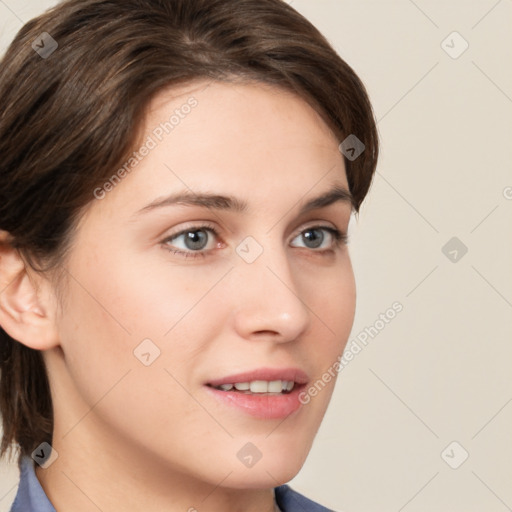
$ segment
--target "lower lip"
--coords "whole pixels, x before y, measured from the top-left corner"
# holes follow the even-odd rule
[[[222,391],[210,386],[205,386],[208,391],[217,399],[223,403],[237,408],[252,416],[264,419],[276,419],[285,418],[299,409],[302,405],[299,399],[299,394],[304,385],[294,387],[290,393],[278,395],[264,394],[249,394],[233,391]]]

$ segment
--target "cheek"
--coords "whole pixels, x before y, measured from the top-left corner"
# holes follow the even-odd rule
[[[112,251],[106,250],[100,253],[93,245],[84,242],[80,247],[88,247],[87,251],[77,252],[68,264],[69,277],[66,289],[66,295],[59,327],[62,348],[68,372],[84,402],[91,406],[125,374],[134,366],[133,350],[139,336],[133,331],[132,320],[139,311],[134,308],[133,297],[137,295],[139,284],[137,272],[124,276],[122,259]]]
[[[331,280],[327,281],[322,294],[321,303],[322,308],[320,313],[326,324],[334,331],[333,335],[338,342],[345,340],[348,336],[352,327],[355,313],[356,295],[356,287],[352,267],[347,263]]]
[[[330,278],[320,279],[314,293],[310,287],[308,307],[310,307],[313,321],[316,326],[316,334],[307,337],[305,350],[308,354],[308,360],[315,372],[312,378],[312,385],[307,392],[305,399],[308,403],[307,407],[314,410],[315,425],[318,426],[328,405],[331,396],[338,376],[337,363],[346,345],[352,329],[355,314],[356,296],[356,287],[353,271],[347,254],[341,266],[331,273]]]
[[[75,416],[70,423],[73,424],[92,409],[95,414],[86,415],[87,421],[100,421],[111,426],[110,431],[123,433],[125,437],[151,446],[152,439],[157,440],[161,432],[168,430],[168,425],[176,425],[176,431],[184,424],[196,425],[197,407],[179,383],[183,383],[188,388],[187,369],[194,365],[197,349],[186,342],[188,338],[184,333],[185,322],[180,322],[168,335],[163,336],[183,314],[183,307],[174,305],[179,301],[168,289],[166,298],[160,296],[166,288],[161,282],[159,286],[139,274],[132,273],[132,280],[120,274],[122,269],[113,267],[107,278],[98,267],[94,273],[82,274],[78,285],[79,274],[70,284],[60,325],[61,343],[65,357],[67,371],[73,385],[74,403],[79,405],[74,411]],[[139,360],[134,353],[143,340],[151,339],[160,352],[154,360],[153,347],[149,347],[151,362],[147,367],[142,361],[144,357],[138,351]],[[178,436],[193,436],[194,427],[188,433],[182,432]],[[173,445],[174,452],[181,448]]]
[[[312,323],[316,325],[317,334],[307,338],[309,343],[315,342],[315,353],[321,366],[332,363],[337,356],[341,354],[350,334],[355,316],[356,294],[356,288],[354,276],[348,253],[342,255],[340,264],[335,267],[326,270],[307,281],[304,299],[311,312]]]
[[[60,342],[64,354],[67,370],[84,400],[91,406],[99,397],[100,392],[109,389],[116,380],[126,373],[132,364],[130,358],[133,341],[129,328],[123,317],[115,314],[123,307],[111,300],[90,280],[81,279],[77,276],[70,281],[62,317],[59,323]]]
[[[219,279],[219,271],[201,274],[197,270],[158,265],[148,266],[145,262],[131,258],[122,258],[121,254],[105,250],[100,259],[87,255],[70,266],[70,278],[60,325],[61,343],[69,370],[88,403],[94,403],[97,398],[94,390],[106,390],[129,369],[147,371],[141,378],[147,378],[151,381],[154,373],[146,370],[158,368],[162,373],[166,367],[187,376],[186,368],[190,368],[208,339],[207,332],[211,337],[214,304],[202,299]],[[151,367],[145,366],[139,357],[150,351]],[[210,310],[205,310],[204,305],[208,302]]]
[[[149,258],[123,257],[123,251],[104,250],[99,258],[94,258],[94,252],[75,264],[71,274],[77,278],[72,279],[68,309],[77,319],[75,326],[84,332],[100,331],[100,338],[107,331],[114,340],[121,337],[128,339],[129,346],[146,338],[161,338],[171,331],[198,302],[211,285],[207,276],[196,276],[200,272],[193,273],[164,263],[148,264]],[[218,276],[212,276],[212,284],[214,280]]]

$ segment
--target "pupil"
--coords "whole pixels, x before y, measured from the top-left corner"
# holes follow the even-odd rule
[[[324,237],[323,231],[316,229],[310,229],[303,234],[303,238],[306,246],[313,248],[317,248],[322,244]],[[307,245],[309,241],[310,245]]]
[[[191,231],[186,234],[185,243],[188,249],[195,250],[199,250],[204,248],[206,244],[206,239],[207,239],[206,235],[204,231]]]

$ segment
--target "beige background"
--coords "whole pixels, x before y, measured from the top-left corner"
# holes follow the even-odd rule
[[[351,251],[358,284],[358,310],[351,340],[370,326],[397,300],[404,310],[378,332],[342,371],[333,400],[306,465],[290,485],[334,510],[349,512],[512,511],[512,378],[512,169],[512,0],[388,0],[292,0],[291,4],[311,20],[327,37],[366,83],[376,111],[382,143],[382,156],[374,184],[357,222],[352,223]],[[0,0],[0,45],[2,52],[24,22],[54,3],[43,0]],[[0,512],[8,510],[17,489],[17,468],[4,463],[0,465]],[[454,236],[468,248],[466,255],[451,247],[443,253],[442,248]],[[455,59],[466,40],[470,47]],[[460,463],[465,452],[470,456],[456,469],[450,468]]]

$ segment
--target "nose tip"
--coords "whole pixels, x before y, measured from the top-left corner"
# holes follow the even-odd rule
[[[263,265],[254,273],[255,267],[250,270],[250,276],[245,271],[240,281],[239,292],[237,296],[237,305],[235,315],[235,328],[240,336],[249,339],[269,337],[278,342],[287,342],[298,338],[307,330],[310,320],[310,312],[300,297],[299,292],[289,272],[282,271],[280,275],[268,266]]]

